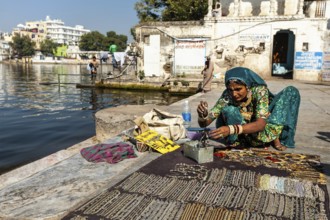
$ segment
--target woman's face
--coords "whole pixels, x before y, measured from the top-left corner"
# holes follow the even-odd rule
[[[245,85],[238,84],[234,82],[231,82],[228,87],[228,90],[232,97],[236,102],[240,102],[244,100],[247,96],[248,93],[247,88]]]

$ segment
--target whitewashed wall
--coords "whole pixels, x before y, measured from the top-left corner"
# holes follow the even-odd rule
[[[327,18],[310,18],[299,15],[295,16],[267,16],[235,17],[205,18],[203,22],[157,22],[149,24],[148,28],[137,27],[137,33],[141,36],[153,34],[158,34],[160,38],[159,74],[160,76],[164,74],[163,66],[167,63],[171,63],[173,68],[173,63],[175,60],[175,45],[174,43],[176,39],[196,38],[203,38],[208,39],[205,44],[205,55],[211,55],[215,62],[215,74],[223,74],[228,69],[234,66],[244,66],[250,68],[258,73],[265,78],[271,77],[272,72],[273,39],[276,32],[283,30],[287,30],[293,33],[295,37],[294,46],[294,54],[313,55],[312,59],[318,59],[319,54],[330,50],[324,46],[329,44],[329,37],[327,37]],[[306,66],[298,69],[294,69],[293,78],[299,80],[319,81],[322,80],[322,72],[319,68],[309,69],[306,61]],[[289,1],[277,1],[278,6],[281,5],[293,8],[298,8],[298,5],[289,5]],[[220,1],[224,11],[227,3],[228,7],[233,1]],[[303,43],[308,43],[308,51],[302,51]],[[244,46],[244,51],[238,51],[240,46]],[[253,10],[257,11],[257,6],[253,3]],[[260,44],[264,44],[264,50],[260,49]],[[285,13],[283,8],[276,11],[284,13]],[[199,74],[201,70],[196,70],[195,74]],[[138,40],[143,48],[143,42]],[[294,1],[299,3],[300,1]]]

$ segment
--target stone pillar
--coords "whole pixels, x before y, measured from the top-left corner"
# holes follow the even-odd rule
[[[270,14],[271,16],[275,16],[277,15],[278,5],[278,4],[277,0],[270,0]]]
[[[234,0],[234,16],[239,16],[240,2],[240,0]]]
[[[301,0],[285,0],[285,4],[284,15],[296,15],[298,12],[298,5],[300,1]]]
[[[300,0],[299,2],[298,15],[303,15],[303,10],[304,0]]]
[[[213,0],[208,0],[208,12],[207,17],[212,17],[212,12],[213,4]]]

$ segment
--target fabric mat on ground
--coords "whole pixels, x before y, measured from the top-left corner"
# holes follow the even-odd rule
[[[246,161],[235,160],[230,158],[238,158],[238,154],[244,158],[244,153],[237,150],[236,154],[231,152],[225,152],[222,158],[217,155],[212,163],[198,164],[190,159],[183,156],[182,149],[163,155],[129,176],[120,183],[98,195],[67,215],[64,219],[201,219],[319,219],[329,219],[329,198],[326,185],[303,177],[292,178],[292,169],[280,169],[276,166],[268,166],[264,163],[254,164],[245,163],[251,158],[246,156]],[[268,155],[266,160],[277,162],[274,158],[277,153],[273,155]],[[310,157],[317,161],[318,156]],[[254,159],[258,160],[259,155]]]

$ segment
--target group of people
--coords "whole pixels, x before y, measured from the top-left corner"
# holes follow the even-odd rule
[[[92,79],[96,79],[95,78],[97,74],[97,68],[99,67],[99,63],[96,57],[97,56],[93,56],[91,61],[88,64],[87,68],[90,72]],[[117,64],[115,58],[114,59],[114,54],[117,50],[117,46],[114,44],[113,44],[109,46],[109,53],[111,54],[112,58],[112,63],[115,69],[116,67],[117,69]]]
[[[300,95],[298,90],[292,86],[288,86],[276,95],[270,92],[265,81],[258,75],[250,69],[242,67],[236,67],[229,70],[225,73],[225,84],[226,88],[214,106],[209,111],[207,102],[201,101],[197,108],[198,118],[198,122],[201,127],[205,127],[211,124],[215,119],[216,129],[209,132],[209,137],[216,140],[224,138],[228,147],[269,147],[271,146],[280,151],[286,150],[287,147],[291,148],[295,147],[294,139],[300,103]]]

